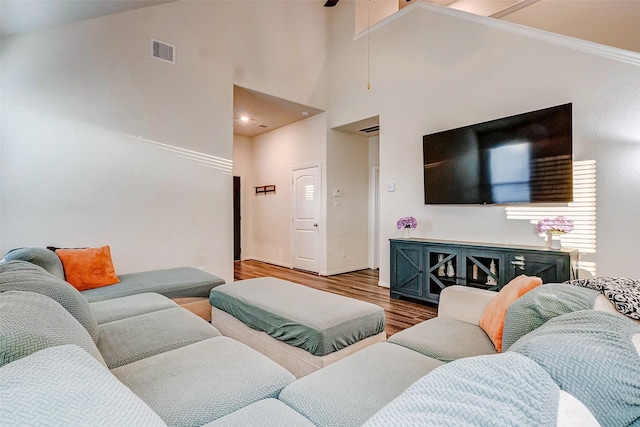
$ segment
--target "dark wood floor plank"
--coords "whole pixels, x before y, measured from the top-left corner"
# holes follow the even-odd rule
[[[379,305],[385,310],[386,318],[386,332],[388,336],[428,319],[437,316],[437,308],[409,301],[391,299],[389,295],[389,289],[378,285],[378,271],[369,269],[325,277],[306,272],[290,269],[252,260],[234,261],[234,280],[242,280],[251,278],[271,276],[305,285],[317,289],[357,299]]]

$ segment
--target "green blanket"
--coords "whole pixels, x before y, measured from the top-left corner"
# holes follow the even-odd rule
[[[511,352],[498,355],[480,356],[461,359],[439,367],[417,381],[398,397],[368,420],[364,427],[402,427],[411,426],[454,427],[488,426],[555,427],[557,423],[559,389],[547,373],[535,363],[524,356]]]
[[[632,337],[640,332],[640,327],[620,316],[604,312],[585,310],[562,315],[549,320],[541,327],[523,337],[510,347],[510,351],[514,351],[528,357],[545,369],[562,390],[566,391],[577,398],[588,408],[603,427],[640,426],[640,356],[632,341]]]
[[[550,319],[560,315],[576,311],[592,309],[599,293],[593,290],[564,284],[549,284],[532,289],[515,301],[508,309],[504,326],[502,351],[508,350],[511,345],[526,334],[538,328]]]

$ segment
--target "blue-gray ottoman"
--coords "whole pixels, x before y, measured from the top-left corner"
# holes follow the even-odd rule
[[[308,287],[303,285],[271,277],[265,277],[239,281],[212,289],[209,298],[212,307],[212,323],[221,333],[244,343],[268,356],[286,368],[298,378],[313,372],[363,348],[386,339],[384,310],[377,305]]]

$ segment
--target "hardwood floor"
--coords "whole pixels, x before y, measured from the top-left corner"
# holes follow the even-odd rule
[[[389,295],[389,289],[378,286],[378,271],[368,269],[327,277],[273,265],[252,260],[234,262],[234,280],[240,280],[252,278],[269,276],[291,281],[314,288],[365,301],[381,306],[385,310],[386,318],[386,332],[388,336],[437,315],[437,308],[430,306],[402,300],[391,299]]]

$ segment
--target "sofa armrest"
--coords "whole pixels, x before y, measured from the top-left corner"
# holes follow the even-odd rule
[[[468,323],[478,325],[480,318],[489,302],[497,295],[497,292],[465,286],[455,285],[447,287],[441,292],[438,309],[438,317],[446,317],[453,318]]]

